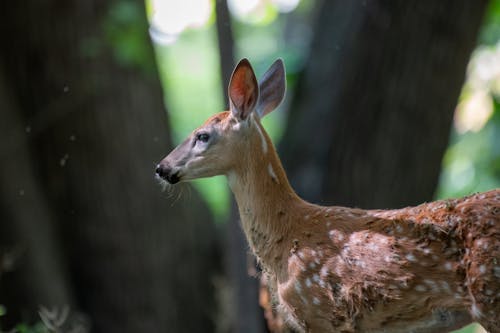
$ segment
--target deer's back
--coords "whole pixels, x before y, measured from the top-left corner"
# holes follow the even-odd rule
[[[375,210],[370,211],[338,207],[317,207],[301,221],[298,228],[290,235],[284,250],[287,261],[287,272],[278,279],[278,292],[283,309],[297,325],[307,331],[370,331],[403,332],[411,330],[429,332],[458,327],[470,321],[469,311],[477,321],[485,314],[499,313],[499,272],[500,246],[499,242],[500,224],[500,191],[496,190],[459,199],[439,201],[402,209],[385,211]]]

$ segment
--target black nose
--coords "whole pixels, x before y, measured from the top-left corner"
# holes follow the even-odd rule
[[[161,178],[167,180],[170,184],[174,184],[178,182],[180,180],[177,173],[172,172],[172,170],[170,167],[159,164],[156,169],[156,175]]]
[[[165,170],[161,165],[157,165],[155,172],[156,172],[156,175],[162,178],[164,178],[165,174],[166,174]]]

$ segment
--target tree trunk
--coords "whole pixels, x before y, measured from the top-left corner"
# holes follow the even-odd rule
[[[28,142],[25,137],[26,131],[20,118],[19,111],[11,99],[11,94],[5,82],[3,73],[0,74],[0,132],[6,136],[0,143],[0,210],[0,272],[0,298],[3,305],[6,299],[11,301],[8,313],[14,312],[17,318],[23,315],[17,311],[24,307],[35,309],[41,304],[50,307],[66,304],[73,306],[74,302],[62,261],[61,246],[52,222],[53,216],[48,208],[48,204],[36,175],[30,155]],[[1,327],[14,325],[13,318],[8,316],[7,321]],[[17,288],[7,288],[13,285]]]
[[[228,87],[230,78],[235,64],[234,51],[234,40],[232,30],[231,20],[227,2],[227,0],[215,0],[216,17],[217,37],[219,49],[219,62],[220,66],[222,90],[224,97],[224,102],[228,101],[227,87]]]
[[[453,112],[463,83],[467,62],[475,44],[477,34],[487,1],[406,1],[397,3],[379,0],[323,1],[316,24],[311,51],[298,86],[281,150],[284,163],[295,189],[307,199],[324,204],[347,205],[368,208],[393,208],[415,204],[432,199],[437,183],[443,154],[447,146]]]
[[[87,1],[65,2],[53,0],[48,2],[31,1],[2,9],[1,33],[3,49],[0,59],[12,94],[11,98],[19,108],[24,123],[29,129],[29,139],[32,168],[52,212],[53,223],[64,243],[64,256],[77,303],[90,317],[94,332],[122,332],[213,331],[213,296],[212,275],[217,265],[214,227],[206,209],[194,191],[189,198],[176,200],[161,192],[153,177],[155,165],[171,148],[171,142],[152,50],[147,34],[147,25],[142,1]],[[12,224],[17,223],[15,214],[9,212]]]

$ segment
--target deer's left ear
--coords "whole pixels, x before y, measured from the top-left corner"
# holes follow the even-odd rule
[[[259,97],[259,90],[256,78],[253,70],[248,60],[246,59],[242,59],[235,68],[231,77],[228,89],[228,93],[230,101],[230,109],[234,117],[240,120],[245,120],[254,109]]]
[[[275,109],[282,101],[284,97],[286,89],[286,79],[284,63],[281,59],[277,59],[264,74],[259,83],[260,97],[256,107],[256,111],[261,118]]]

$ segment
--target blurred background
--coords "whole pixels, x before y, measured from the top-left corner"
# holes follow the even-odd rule
[[[207,117],[227,108],[226,86],[234,65],[242,56],[250,59],[259,77],[277,57],[283,58],[287,69],[288,96],[278,111],[265,118],[264,124],[277,146],[292,184],[301,197],[317,203],[354,206],[364,208],[396,208],[500,187],[500,0],[387,1],[377,0],[146,0],[4,1],[0,6],[0,136],[0,332],[268,332],[258,300],[259,274],[240,229],[234,202],[222,176],[180,185],[164,192],[154,178],[155,164]],[[460,332],[481,332],[474,324]]]

